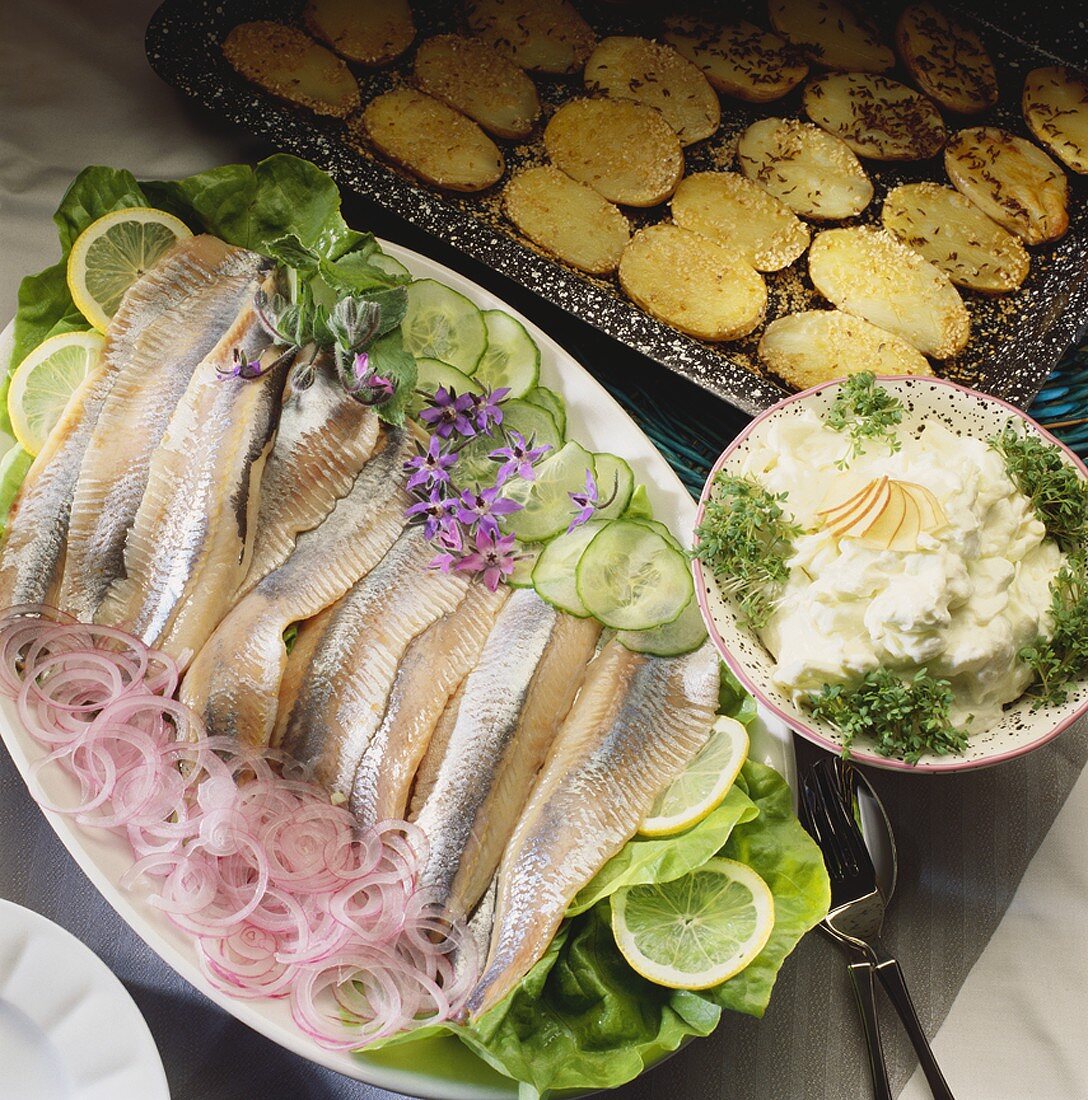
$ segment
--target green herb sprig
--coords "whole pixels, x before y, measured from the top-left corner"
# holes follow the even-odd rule
[[[775,600],[789,577],[788,559],[792,552],[792,542],[803,530],[788,517],[782,507],[788,494],[772,494],[752,479],[723,474],[718,474],[701,523],[696,532],[698,543],[695,555],[711,568],[724,590],[737,600],[743,622],[754,630],[765,626],[773,610]]]
[[[1088,575],[1083,554],[1072,556],[1052,581],[1050,613],[1053,630],[1049,638],[1040,636],[1036,642],[1020,651],[1019,657],[1031,667],[1035,674],[1035,679],[1027,693],[1034,697],[1037,706],[1065,704],[1073,687],[1088,674]]]
[[[853,686],[825,684],[819,693],[809,697],[808,704],[814,716],[835,726],[844,734],[844,753],[857,737],[871,738],[879,755],[900,757],[913,765],[926,753],[944,755],[962,752],[967,745],[967,733],[952,726],[950,715],[953,693],[948,681],[932,677],[924,667],[911,678],[905,678],[887,669],[879,668],[869,672],[861,682]]]
[[[834,430],[847,433],[850,441],[850,450],[837,463],[838,468],[845,469],[853,459],[864,454],[868,443],[884,443],[893,454],[902,447],[895,431],[902,421],[903,409],[899,398],[877,384],[873,372],[862,372],[848,377],[840,386],[825,419],[825,423]]]
[[[1007,474],[1019,491],[1031,501],[1036,516],[1045,526],[1048,534],[1069,554],[1082,551],[1088,538],[1088,486],[1075,469],[1064,461],[1058,448],[1043,441],[1033,434],[1021,434],[1011,420],[1001,432],[988,440],[989,444],[1003,459]]]

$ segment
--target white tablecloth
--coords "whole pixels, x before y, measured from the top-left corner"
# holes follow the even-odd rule
[[[55,261],[58,248],[49,216],[74,172],[91,162],[126,166],[146,177],[174,177],[225,161],[250,160],[261,152],[253,141],[195,112],[151,73],[143,55],[142,32],[154,4],[144,0],[87,3],[42,0],[6,6],[0,42],[0,315],[13,313],[19,277]],[[1043,842],[996,933],[959,994],[934,1044],[959,1100],[1061,1100],[1088,1096],[1088,956],[1084,935],[1088,913],[1088,867],[1082,839],[1088,831],[1088,776],[1082,774],[1052,830]],[[122,927],[103,935],[116,919],[69,863],[21,790],[0,747],[0,784],[7,774],[9,807],[0,806],[0,888],[66,924],[99,951],[134,991],[163,1048],[176,1100],[234,1096],[367,1097],[386,1095],[300,1065],[270,1061],[267,1046],[201,999],[192,996]],[[671,1065],[624,1092],[624,1096],[694,1098],[734,1095],[721,1064],[762,1045],[767,1088],[754,1081],[744,1093],[788,1100],[852,1099],[867,1094],[857,1065],[838,1067],[844,1049],[857,1056],[856,1036],[835,1033],[855,1026],[842,981],[830,989],[823,975],[838,965],[826,946],[812,940],[791,961],[793,1047],[781,1043],[769,1053],[760,1040],[774,1024],[774,1006],[765,1023],[732,1022],[730,1033],[694,1046]],[[1006,816],[994,806],[991,856],[1034,843],[1018,812]],[[1051,754],[1043,774],[1064,777],[1056,791],[1065,791],[1083,758],[1084,729],[1066,735],[1079,751]],[[939,950],[922,959],[916,943],[914,957],[903,959],[921,1002],[927,994],[923,979],[938,985]],[[773,1062],[811,1057],[812,1035],[827,1026],[826,1063],[810,1076],[804,1064],[772,1073]],[[931,913],[940,914],[941,899],[961,894],[972,867],[952,879],[925,885]],[[172,1014],[201,1013],[201,1025],[173,1043]],[[947,909],[963,925],[999,902],[988,899]],[[911,1100],[929,1095],[918,1078],[902,1094]],[[47,866],[63,877],[43,883],[39,871]],[[964,789],[1002,792],[1000,781]],[[943,930],[969,942],[970,927]],[[986,880],[1000,880],[1000,866]]]

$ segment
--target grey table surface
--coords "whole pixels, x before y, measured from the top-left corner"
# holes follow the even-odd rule
[[[13,313],[18,279],[53,262],[58,250],[49,215],[73,174],[87,163],[111,163],[154,178],[179,175],[225,161],[252,160],[268,151],[192,109],[154,77],[144,60],[141,35],[153,5],[145,0],[102,0],[96,4],[41,0],[5,7],[0,47],[0,312]],[[932,780],[883,772],[872,775],[897,829],[901,861],[900,889],[890,917],[887,938],[904,962],[925,1026],[933,1034],[1004,913],[1031,859],[1088,758],[1088,731],[1081,725],[1031,757],[990,770]],[[236,1021],[180,979],[136,937],[92,888],[39,814],[5,750],[0,746],[0,895],[34,909],[65,927],[91,947],[123,981],[146,1017],[159,1046],[175,1100],[233,1100],[252,1097],[376,1100],[394,1095],[344,1078],[293,1056]],[[728,1018],[711,1039],[694,1043],[666,1064],[616,1093],[625,1100],[748,1100],[855,1100],[868,1094],[861,1046],[841,960],[830,945],[811,935],[787,962],[765,1020]],[[888,1034],[888,1056],[898,1092],[915,1064],[900,1032]],[[961,1099],[975,1097],[970,1079],[951,1081]]]

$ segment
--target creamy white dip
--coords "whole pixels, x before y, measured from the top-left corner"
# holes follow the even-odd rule
[[[933,675],[950,680],[954,693],[952,723],[975,733],[998,721],[1003,706],[1019,697],[1031,681],[1031,670],[1016,656],[1022,647],[1049,633],[1049,587],[1065,558],[1006,474],[1002,459],[982,440],[956,436],[934,421],[916,438],[904,437],[897,453],[875,442],[844,471],[835,466],[850,445],[844,435],[829,428],[811,409],[776,420],[753,446],[742,471],[773,493],[788,493],[784,507],[808,533],[795,540],[789,580],[761,638],[777,661],[776,682],[797,701],[824,683],[852,683],[877,667],[909,672],[924,666]],[[916,551],[877,550],[849,537],[838,540],[820,524],[819,511],[845,500],[881,475],[927,487],[938,499],[949,522],[939,529],[919,534]]]

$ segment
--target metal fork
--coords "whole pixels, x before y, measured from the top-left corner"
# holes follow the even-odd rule
[[[828,915],[820,927],[845,950],[849,960],[849,971],[864,1029],[876,1100],[892,1100],[882,1046],[875,997],[874,976],[879,979],[906,1029],[935,1100],[955,1100],[930,1048],[914,1007],[900,965],[879,940],[886,905],[878,887],[875,869],[855,814],[858,774],[853,766],[837,758],[825,757],[813,764],[802,778],[800,806],[803,823],[821,848],[831,881],[832,904]]]

